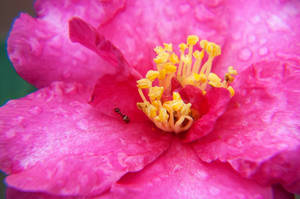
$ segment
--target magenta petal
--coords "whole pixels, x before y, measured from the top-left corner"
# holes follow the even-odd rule
[[[123,175],[130,171],[139,171],[146,165],[156,159],[169,145],[169,137],[164,135],[154,128],[147,122],[131,122],[127,124],[121,120],[105,116],[86,103],[90,90],[76,84],[54,83],[51,87],[40,90],[22,99],[10,101],[0,109],[0,168],[9,174],[6,180],[8,185],[24,191],[44,192],[53,194],[68,195],[94,195],[99,194],[106,190]]]
[[[119,49],[118,49],[112,44],[103,37],[105,36],[100,35],[95,28],[88,24],[86,22],[79,18],[72,18],[69,23],[69,25],[70,39],[74,42],[78,42],[97,53],[100,56],[105,60],[109,62],[114,66],[115,66],[119,73],[120,71],[124,72],[125,69],[129,71],[129,66],[127,62],[122,54]],[[112,71],[112,68],[110,68],[110,71]]]
[[[27,192],[23,192],[12,188],[7,188],[6,193],[6,199],[111,199],[111,195],[109,193],[98,196],[93,197],[85,196],[64,196],[52,195],[44,193]]]
[[[290,193],[285,190],[279,185],[274,185],[273,188],[273,195],[274,195],[273,199],[295,199],[295,198],[294,194]]]
[[[235,0],[226,1],[228,6],[227,10],[230,15],[230,28],[228,29],[230,33],[227,38],[219,64],[226,70],[225,66],[229,66],[233,64],[237,68],[244,68],[253,63],[265,60],[274,60],[278,61],[283,60],[290,61],[299,64],[300,62],[300,46],[298,45],[300,41],[300,2],[296,0],[276,0],[251,0],[247,1]]]
[[[116,120],[122,121],[122,117],[117,113],[115,112],[115,108],[119,108],[122,114],[127,115],[131,121],[142,121],[148,123],[154,127],[153,123],[148,119],[142,111],[137,108],[137,102],[141,102],[142,100],[138,93],[136,85],[136,80],[139,78],[135,76],[137,75],[131,74],[127,75],[123,73],[112,75],[106,75],[100,78],[95,86],[91,99],[90,103],[94,106],[101,112],[112,117],[118,119]]]
[[[153,66],[152,60],[155,55],[153,48],[157,45],[162,45],[163,42],[174,44],[174,49],[177,49],[178,43],[185,42],[188,34],[196,34],[202,39],[208,39],[222,45],[225,41],[228,24],[227,16],[224,7],[225,4],[221,1],[217,1],[216,5],[209,5],[209,3],[194,0],[184,1],[180,0],[166,1],[168,0],[155,1],[141,0],[143,1],[128,0],[124,9],[109,22],[99,27],[100,32],[111,41],[125,54],[129,64],[135,67],[139,72],[144,73]]]
[[[300,108],[300,72],[299,68],[289,65],[276,62],[261,62],[250,67],[239,75],[235,84],[236,94],[233,98],[226,112],[217,122],[213,132],[208,135],[197,142],[194,146],[200,158],[205,161],[210,162],[215,160],[228,161],[238,172],[247,177],[251,177],[256,179],[262,183],[282,183],[286,189],[292,192],[296,192],[300,193],[300,184],[299,161],[300,143],[299,124],[300,116],[299,112]]]
[[[228,199],[241,198],[252,198],[271,199],[272,191],[270,187],[262,187],[251,181],[244,179],[235,173],[229,166],[219,163],[207,164],[202,162],[197,156],[190,146],[181,144],[179,141],[175,140],[167,152],[151,164],[146,167],[140,172],[128,174],[121,179],[117,184],[112,187],[111,191],[115,198],[119,199],[123,198],[140,199],[140,198],[147,199],[163,198],[166,199],[177,199],[220,198]]]
[[[126,0],[111,0],[107,1],[91,0],[88,1],[84,0],[70,0],[66,1],[58,0],[37,0],[35,3],[35,8],[37,12],[38,17],[43,19],[47,21],[53,21],[55,17],[59,17],[56,15],[60,14],[59,18],[62,22],[67,23],[69,19],[75,16],[79,17],[83,19],[92,25],[97,26],[100,24],[106,23],[120,11],[124,8]]]
[[[202,91],[195,87],[191,86],[187,86],[180,91],[180,93],[184,100],[193,104],[192,108],[196,109],[197,113],[200,118],[195,121],[190,129],[185,136],[184,142],[191,142],[197,140],[202,137],[208,134],[213,130],[215,123],[220,116],[224,113],[231,98],[229,93],[227,89],[221,88],[210,88],[205,96],[203,96]]]
[[[6,193],[6,199],[75,199],[79,197],[71,196],[58,196],[41,193],[23,192],[17,190],[12,188],[7,188]]]
[[[102,74],[108,73],[111,66],[105,62],[95,53],[79,44],[72,43],[69,38],[68,31],[68,21],[62,21],[59,19],[47,20],[39,18],[36,19],[26,14],[22,14],[15,22],[8,38],[8,54],[17,72],[26,80],[38,87],[43,87],[48,85],[55,81],[80,82],[89,85],[93,85],[97,79]],[[55,15],[55,17],[59,17],[59,15]]]

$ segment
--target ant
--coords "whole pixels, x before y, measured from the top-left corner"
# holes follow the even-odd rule
[[[129,123],[130,121],[129,117],[121,112],[120,109],[121,108],[114,108],[114,111],[119,114],[122,118],[122,119],[125,123]]]

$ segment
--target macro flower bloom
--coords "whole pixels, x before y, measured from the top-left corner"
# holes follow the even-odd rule
[[[300,104],[300,42],[300,3],[296,1],[253,0],[249,1],[227,0],[204,1],[194,0],[153,1],[115,0],[108,1],[60,0],[36,0],[35,5],[37,18],[22,13],[14,24],[8,40],[8,54],[17,72],[26,80],[39,88],[36,92],[18,100],[12,100],[0,109],[0,169],[7,173],[7,198],[185,198],[249,198],[253,199],[272,198],[292,198],[288,192],[300,193],[300,172],[299,168],[300,136],[299,132]],[[195,53],[195,59],[191,57],[193,51],[175,57],[170,49],[171,42],[175,52],[181,41],[189,48],[193,46],[203,53],[203,63],[196,64],[200,54]],[[186,41],[189,35],[198,35],[203,44]],[[156,88],[152,87],[157,79],[161,81]],[[179,74],[180,60],[184,66]],[[211,55],[220,55],[211,61]],[[225,75],[224,81],[217,78]]]

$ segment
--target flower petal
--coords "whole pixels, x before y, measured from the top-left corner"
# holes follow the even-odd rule
[[[14,24],[8,39],[8,54],[16,70],[24,79],[38,87],[48,86],[51,82],[59,80],[71,82],[75,81],[91,85],[98,79],[100,74],[108,73],[110,65],[105,62],[93,52],[78,44],[72,43],[69,38],[68,25],[68,20],[73,17],[77,16],[82,18],[93,25],[97,26],[101,23],[105,22],[115,15],[124,5],[123,0],[118,0],[106,2],[93,0],[89,1],[80,0],[75,3],[71,1],[49,0],[44,1],[38,0],[35,5],[37,12],[37,18],[33,18],[26,14],[21,14]]]
[[[99,196],[92,197],[78,196],[64,196],[52,195],[44,193],[27,192],[23,192],[12,188],[7,188],[6,191],[6,199],[111,199],[110,194],[106,194]]]
[[[231,18],[230,28],[228,29],[230,33],[226,41],[221,59],[219,63],[220,67],[224,67],[223,70],[227,69],[223,66],[229,66],[233,64],[238,69],[246,68],[253,63],[265,60],[284,60],[299,64],[300,64],[300,48],[299,44],[300,40],[300,2],[296,0],[287,1],[259,0],[242,1],[238,0],[231,0],[226,2],[228,7],[226,10],[230,13]]]
[[[12,188],[7,188],[6,193],[6,199],[36,199],[34,198],[43,199],[76,199],[76,197],[74,196],[58,196],[41,193],[23,192],[20,191]]]
[[[54,21],[58,19],[64,23],[67,23],[69,19],[75,16],[79,17],[85,20],[95,26],[98,26],[99,24],[106,23],[120,11],[125,7],[126,0],[113,0],[105,1],[91,0],[87,1],[83,0],[37,0],[34,6],[37,12],[38,17],[43,19],[47,21]]]
[[[214,131],[197,142],[194,146],[200,158],[205,161],[210,162],[215,160],[228,161],[238,172],[247,177],[257,178],[260,183],[282,183],[287,190],[300,193],[300,179],[299,166],[300,162],[298,155],[300,151],[299,115],[300,105],[300,88],[299,84],[300,80],[300,71],[298,67],[278,62],[260,62],[250,67],[239,75],[235,84],[236,94],[233,98],[226,112],[220,117],[215,126]]]
[[[199,116],[200,118],[195,121],[190,129],[185,136],[184,141],[187,142],[191,142],[197,140],[202,137],[208,134],[213,130],[216,120],[224,113],[231,98],[229,93],[227,89],[221,88],[210,88],[205,96],[203,95],[201,90],[193,86],[185,86],[180,92],[183,99],[192,104],[192,108],[196,109],[197,112],[195,117]]]
[[[140,98],[136,84],[136,80],[138,80],[138,76],[132,73],[128,74],[124,73],[120,73],[113,75],[106,75],[100,78],[96,84],[93,91],[90,102],[91,104],[104,114],[108,115],[121,121],[123,116],[115,112],[115,108],[120,109],[121,113],[127,115],[131,121],[136,121],[149,122],[149,125],[154,125],[145,115],[142,111],[137,108],[137,102],[142,101],[142,99]]]
[[[6,179],[8,185],[24,191],[44,192],[53,194],[68,195],[94,195],[99,194],[106,190],[123,175],[130,171],[139,171],[146,165],[156,159],[169,145],[169,137],[155,129],[147,122],[131,122],[127,124],[121,120],[105,116],[86,103],[90,90],[77,84],[54,83],[51,87],[40,90],[20,100],[12,100],[0,109],[0,168],[10,174]]]
[[[198,35],[202,39],[209,39],[219,44],[223,44],[225,40],[228,24],[228,16],[224,10],[224,3],[216,0],[214,6],[206,2],[200,2],[197,0],[184,1],[180,0],[167,1],[169,0],[153,1],[149,1],[145,0],[141,1],[128,0],[124,9],[112,19],[109,23],[103,24],[99,27],[100,32],[111,41],[125,54],[129,64],[133,66],[144,75],[153,65],[152,59],[155,55],[153,48],[157,45],[161,45],[165,42],[169,42],[175,44],[174,49],[177,49],[178,44],[186,41],[187,35],[192,34]]]
[[[179,141],[175,140],[167,152],[151,164],[146,167],[141,171],[136,173],[130,173],[126,175],[116,184],[111,189],[112,195],[116,198],[127,198],[138,199],[142,198],[147,199],[158,198],[171,199],[178,198],[183,199],[218,198],[230,199],[231,198],[271,198],[271,187],[262,187],[251,181],[243,179],[238,175],[227,165],[220,163],[205,164],[197,156],[190,146],[181,144]]]
[[[275,185],[274,187],[273,185],[273,192],[274,198],[272,199],[295,199],[295,198],[294,194],[290,193],[285,190],[280,186],[279,185]]]
[[[72,18],[69,22],[69,26],[70,38],[73,42],[77,42],[92,50],[96,53],[101,57],[112,64],[118,71],[119,73],[122,72],[128,71],[130,67],[129,66],[126,60],[120,51],[120,50],[115,47],[111,42],[106,40],[103,35],[100,35],[95,28],[88,24],[86,22],[79,18]],[[113,71],[113,68],[110,68],[111,71]]]

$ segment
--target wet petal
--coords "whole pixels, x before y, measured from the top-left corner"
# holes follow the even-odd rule
[[[228,9],[227,10],[231,17],[230,20],[231,22],[229,30],[230,33],[227,38],[220,61],[218,66],[223,67],[223,71],[226,70],[225,66],[233,65],[234,64],[238,69],[247,67],[253,63],[265,60],[284,60],[296,64],[300,64],[300,28],[300,2],[296,0],[287,1],[259,0],[247,1],[231,0],[227,2]]]
[[[167,152],[140,172],[127,174],[115,185],[111,189],[112,195],[116,198],[127,198],[138,199],[142,198],[149,199],[159,198],[170,199],[179,198],[183,199],[210,198],[224,198],[228,199],[232,198],[272,198],[271,187],[262,187],[251,181],[245,180],[238,175],[227,165],[219,163],[207,164],[202,162],[188,145],[182,145],[179,141],[175,141]]]
[[[105,23],[117,14],[121,10],[125,7],[126,0],[116,0],[104,1],[92,0],[88,1],[82,0],[76,0],[76,2],[69,0],[37,0],[35,3],[35,8],[37,12],[38,17],[46,21],[53,22],[59,20],[64,23],[67,23],[69,19],[75,16],[79,17],[90,23],[95,26],[97,26],[100,24]]]
[[[93,52],[78,44],[72,43],[69,38],[68,23],[69,19],[75,16],[80,17],[95,26],[105,22],[113,16],[124,6],[124,2],[121,0],[107,2],[97,1],[75,1],[77,2],[55,0],[53,1],[48,0],[44,1],[37,1],[35,5],[37,12],[37,18],[33,18],[26,14],[21,14],[14,24],[8,39],[8,54],[17,72],[26,80],[38,87],[48,86],[51,82],[59,80],[70,82],[74,81],[92,85],[94,84],[101,74],[110,73],[109,69],[110,65],[105,62]]]
[[[246,177],[251,177],[257,179],[262,183],[281,183],[290,191],[299,193],[300,189],[299,158],[297,158],[300,148],[299,120],[300,100],[299,88],[300,75],[300,71],[298,67],[278,62],[262,62],[253,65],[239,75],[235,84],[236,94],[232,99],[227,111],[220,117],[215,126],[214,131],[197,142],[194,146],[198,154],[201,159],[208,162],[216,160],[227,161],[239,172]]]
[[[138,171],[158,157],[168,147],[169,137],[164,135],[155,129],[147,122],[132,122],[128,124],[121,120],[105,116],[94,109],[86,102],[90,93],[88,88],[75,84],[54,83],[51,87],[40,90],[22,99],[10,101],[0,109],[1,130],[0,137],[0,163],[1,169],[10,174],[6,179],[8,185],[24,191],[33,191],[64,195],[92,195],[99,194],[106,190],[123,175],[130,171]]]
[[[72,18],[69,22],[69,26],[70,38],[73,42],[77,42],[92,50],[105,60],[110,63],[115,67],[109,69],[112,71],[116,70],[119,73],[124,73],[130,69],[130,68],[126,60],[120,50],[115,47],[111,42],[105,39],[103,35],[99,34],[97,30],[92,26],[81,19],[79,18]]]
[[[137,88],[135,81],[139,79],[138,74],[134,74],[133,72],[129,74],[123,73],[118,73],[114,75],[106,75],[100,78],[97,82],[94,88],[93,93],[90,100],[90,103],[101,112],[114,118],[118,120],[122,121],[122,114],[128,116],[131,121],[138,121],[149,122],[149,125],[153,125],[153,128],[155,128],[153,123],[148,119],[142,111],[137,108],[137,102],[141,101]],[[115,108],[117,108],[120,110],[121,114],[116,113]]]
[[[126,8],[119,12],[109,23],[104,24],[99,27],[101,33],[110,40],[125,54],[129,64],[134,66],[137,70],[143,74],[152,67],[152,60],[155,55],[153,48],[157,45],[162,45],[163,42],[168,43],[173,43],[176,50],[179,43],[184,42],[187,35],[192,34],[198,35],[202,39],[207,39],[215,42],[219,44],[223,44],[225,40],[228,24],[226,12],[224,12],[224,5],[223,1],[205,2],[200,2],[196,0],[186,1],[177,0],[149,1],[145,0],[141,1],[128,0],[125,7]]]
[[[274,185],[273,188],[273,192],[274,198],[272,199],[295,199],[295,198],[294,194],[290,193],[285,190],[279,185]]]
[[[192,106],[196,111],[195,115],[200,118],[195,118],[193,125],[190,129],[185,136],[184,141],[187,142],[191,142],[197,140],[202,137],[208,134],[213,130],[215,123],[220,116],[224,113],[231,98],[229,93],[227,89],[221,88],[210,88],[205,96],[203,95],[201,90],[195,87],[191,86],[187,86],[181,90],[180,93],[183,98],[184,99],[192,104]]]
[[[6,191],[6,199],[111,199],[111,197],[109,193],[106,193],[103,195],[93,197],[83,196],[64,196],[52,195],[44,193],[28,192],[22,192],[22,191],[11,188],[7,188]]]

